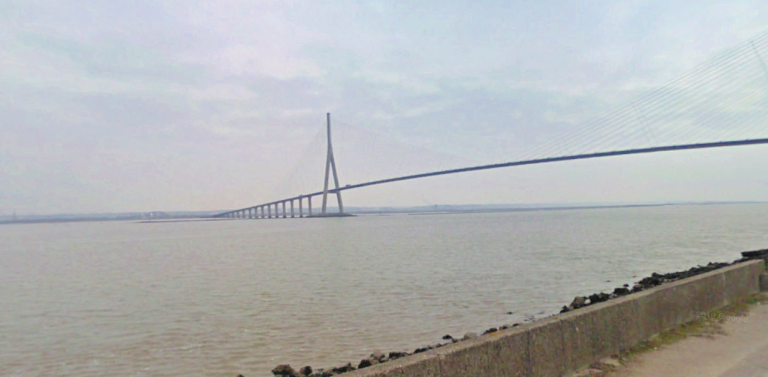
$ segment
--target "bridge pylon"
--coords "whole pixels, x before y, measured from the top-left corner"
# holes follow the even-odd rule
[[[321,213],[316,217],[329,217],[350,216],[343,211],[344,210],[339,181],[333,152],[331,132],[331,122],[330,113],[327,113],[327,155],[322,203],[322,208]],[[327,199],[329,191],[329,178],[332,171],[335,187],[334,191],[337,197],[339,212],[337,213],[327,213]]]

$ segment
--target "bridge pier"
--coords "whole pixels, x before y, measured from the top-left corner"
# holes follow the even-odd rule
[[[300,218],[303,218],[303,205],[302,203],[303,199],[301,196],[298,198],[299,206],[299,210]]]
[[[286,207],[286,203],[284,200],[282,203],[282,208],[283,218],[287,218]]]
[[[267,206],[268,214],[267,218],[271,219],[272,218],[271,211],[271,206]]]
[[[275,219],[278,219],[279,217],[279,207],[278,203],[276,203],[274,204],[275,210]]]
[[[307,197],[308,201],[308,215],[311,216],[312,216],[312,199],[311,201],[312,196],[309,196]]]
[[[294,201],[295,200],[291,199],[290,204],[291,214],[291,218],[295,218],[294,211]]]

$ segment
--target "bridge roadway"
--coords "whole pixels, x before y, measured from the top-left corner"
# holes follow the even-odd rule
[[[526,160],[438,171],[391,178],[344,186],[337,189],[329,189],[327,193],[336,193],[341,191],[394,182],[436,176],[491,169],[565,161],[648,153],[683,150],[715,148],[764,144],[768,144],[768,137],[759,139],[748,139],[744,140],[689,144],[643,148],[585,154],[581,154],[547,158]],[[261,217],[264,218],[264,209],[266,207],[271,219],[271,207],[275,206],[275,217],[278,217],[278,205],[282,203],[283,213],[283,218],[287,217],[285,203],[291,203],[291,217],[294,217],[294,208],[293,204],[295,200],[299,200],[300,217],[304,217],[302,206],[302,200],[306,197],[309,207],[309,215],[312,216],[311,197],[323,195],[323,190],[312,193],[275,201],[254,206],[221,213],[212,217],[258,218],[258,209],[262,210]]]

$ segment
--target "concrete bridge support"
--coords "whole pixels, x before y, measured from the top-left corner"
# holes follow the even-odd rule
[[[332,145],[330,113],[327,113],[327,141],[328,145],[327,150],[327,157],[325,173],[324,187],[322,201],[322,209],[321,216],[325,216],[327,207],[327,198],[329,191],[329,184],[330,172],[332,172],[335,186],[335,190],[337,197],[338,206],[340,215],[344,213],[343,205],[340,188]]]
[[[290,202],[291,218],[293,218],[295,217],[294,212],[294,201],[293,198]]]
[[[312,216],[312,203],[311,196],[310,196],[306,199],[308,199],[308,215],[311,216]]]
[[[282,203],[282,210],[283,218],[287,218],[286,207],[286,203],[284,200]]]
[[[298,200],[299,204],[299,210],[300,218],[303,218],[303,207],[302,202],[303,200],[301,196],[300,196]]]

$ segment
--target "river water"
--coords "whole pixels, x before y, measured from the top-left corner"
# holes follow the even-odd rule
[[[131,222],[96,222],[0,226],[0,376],[170,376],[268,376],[277,363],[329,367],[358,361],[375,350],[403,351],[438,342],[444,333],[456,336],[553,314],[574,297],[633,283],[651,272],[668,272],[714,261],[733,261],[741,251],[768,247],[768,204],[739,204],[516,212],[476,214],[365,216],[350,218],[143,223]]]

